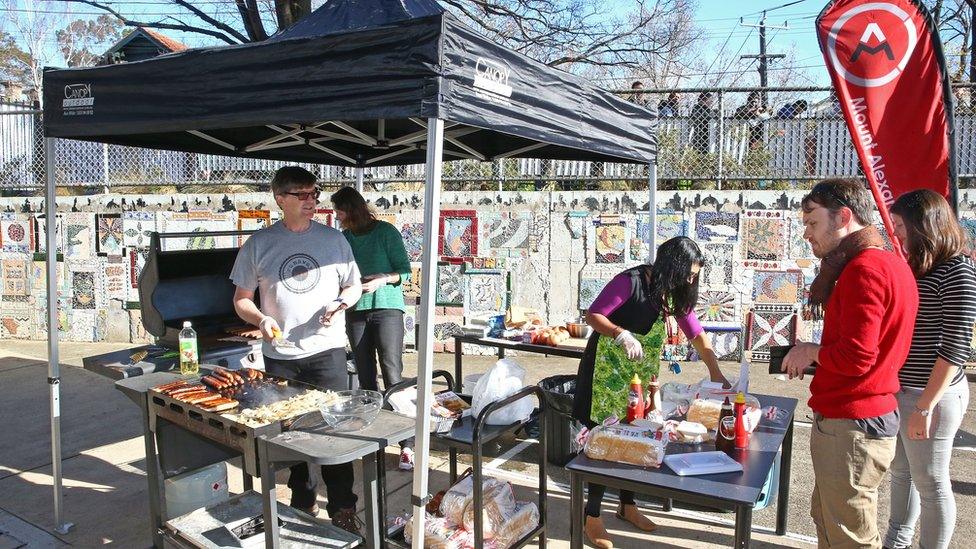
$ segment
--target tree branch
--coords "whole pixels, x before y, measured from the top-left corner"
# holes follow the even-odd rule
[[[242,42],[249,42],[249,39],[235,29],[226,24],[219,21],[200,10],[185,0],[170,0],[174,3],[181,6],[194,13],[197,17],[230,35]]]
[[[113,9],[103,4],[88,0],[64,0],[65,2],[74,3],[81,3],[107,12],[121,20],[126,26],[167,29],[196,33],[211,36],[221,40],[229,44],[238,44],[240,42],[221,32],[199,27],[186,25],[177,25],[158,22],[146,22],[133,20],[125,16]]]

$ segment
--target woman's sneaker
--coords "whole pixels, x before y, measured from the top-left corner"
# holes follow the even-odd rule
[[[410,447],[405,447],[401,449],[399,462],[398,467],[400,470],[407,471],[412,471],[414,468],[414,452]]]

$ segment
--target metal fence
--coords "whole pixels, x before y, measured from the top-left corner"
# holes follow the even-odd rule
[[[830,88],[702,88],[677,90],[648,90],[638,95],[620,92],[629,100],[658,106],[658,185],[663,188],[785,188],[828,177],[856,177],[861,173],[845,122]],[[59,139],[55,145],[58,186],[102,187],[164,185],[265,184],[283,162],[135,148]],[[453,161],[444,164],[443,178],[447,189],[640,188],[648,183],[647,166],[603,162],[557,161],[534,159],[501,159],[489,162]],[[40,111],[26,104],[0,104],[0,188],[29,190],[43,187],[44,163]],[[957,106],[955,118],[958,170],[964,186],[976,175],[976,115],[973,108]],[[387,185],[421,183],[424,179],[424,165],[366,168],[364,178],[368,186],[383,190]],[[305,165],[327,184],[352,183],[355,169],[320,165]],[[955,94],[969,94],[972,86],[959,86]]]

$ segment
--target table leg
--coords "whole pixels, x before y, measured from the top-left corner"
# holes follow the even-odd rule
[[[735,528],[735,538],[733,547],[736,549],[744,549],[750,547],[751,535],[751,527],[753,507],[742,505],[737,507],[736,511]]]
[[[147,401],[142,405],[145,450],[150,509],[150,523],[154,546],[161,549],[164,544],[162,532],[163,520],[162,500],[163,496],[162,476],[156,447],[155,434],[151,429],[148,408],[148,396]]]
[[[454,378],[455,386],[452,390],[459,393],[462,391],[463,384],[462,371],[462,342],[457,338],[455,338],[455,348],[454,353],[455,365],[455,374]]]
[[[664,498],[662,501],[662,511],[667,512],[671,512],[673,509],[673,502],[672,498]]]
[[[571,505],[570,528],[570,545],[571,549],[582,549],[583,545],[583,523],[585,519],[584,514],[584,503],[583,482],[582,477],[574,472],[570,471],[571,496],[570,507]]]
[[[244,492],[247,492],[253,490],[253,477],[245,472],[243,472],[243,488]]]
[[[380,530],[381,534],[379,547],[386,547],[387,531],[387,518],[386,514],[387,490],[385,464],[385,449],[381,449],[376,454],[376,468],[378,483],[379,496],[377,502],[377,512],[380,522]]]
[[[257,440],[258,461],[260,465],[261,491],[263,502],[263,514],[265,529],[265,548],[278,549],[280,545],[280,530],[277,520],[278,516],[276,495],[275,474],[274,468],[268,457],[268,450],[267,443],[262,437]]]
[[[363,484],[363,494],[365,510],[365,537],[366,547],[373,549],[378,548],[381,538],[380,533],[381,529],[377,506],[378,498],[377,465],[376,454],[370,453],[362,458]]]
[[[792,449],[794,434],[794,422],[792,417],[784,437],[782,448],[778,491],[779,491],[777,504],[776,527],[775,531],[777,535],[785,535],[787,532],[787,526],[791,471],[792,455]]]
[[[504,359],[505,357],[505,348],[501,347],[498,347],[498,355],[497,355],[499,359]]]
[[[456,448],[452,447],[449,450],[449,467],[450,481],[452,486],[456,482],[458,477],[457,468],[458,452]]]

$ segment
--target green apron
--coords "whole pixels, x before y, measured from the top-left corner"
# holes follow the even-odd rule
[[[614,338],[600,335],[595,356],[590,417],[595,423],[600,424],[609,416],[614,415],[621,419],[626,418],[628,395],[632,378],[636,372],[645,388],[652,376],[659,376],[661,351],[666,339],[666,328],[663,314],[652,326],[646,335],[632,334],[642,345],[645,357],[639,362],[630,360],[627,356],[626,350],[614,342]]]

